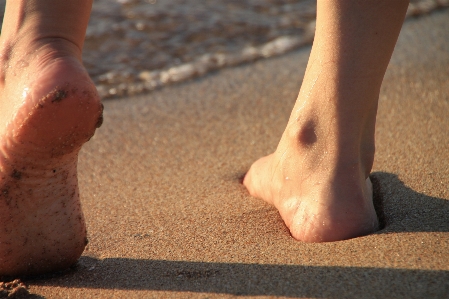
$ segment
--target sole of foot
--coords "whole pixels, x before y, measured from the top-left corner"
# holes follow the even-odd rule
[[[77,176],[77,166],[78,154],[83,144],[89,140],[102,122],[102,114],[103,108],[95,87],[90,79],[77,55],[71,55],[60,43],[54,48],[55,42],[45,44],[20,56],[12,50],[1,55],[3,68],[0,92],[0,275],[8,276],[21,275],[32,275],[61,270],[74,264],[82,253],[87,243],[85,223],[80,203]],[[8,53],[16,54],[10,57]]]

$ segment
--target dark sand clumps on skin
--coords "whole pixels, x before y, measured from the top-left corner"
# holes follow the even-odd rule
[[[7,298],[21,299],[22,298],[37,298],[30,294],[28,290],[26,285],[18,279],[17,279],[10,282],[0,282],[0,299]]]

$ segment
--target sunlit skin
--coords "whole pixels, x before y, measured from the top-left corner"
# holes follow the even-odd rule
[[[77,155],[83,144],[90,139],[102,122],[102,105],[94,87],[81,62],[81,51],[92,4],[92,0],[8,0],[0,40],[1,83],[0,88],[0,275],[18,275],[43,273],[63,269],[71,265],[79,258],[87,242],[85,225],[79,199],[77,176]],[[262,198],[277,207],[295,239],[311,242],[335,241],[367,234],[376,230],[377,220],[372,201],[372,192],[368,177],[374,159],[374,129],[379,89],[405,14],[407,1],[354,0],[328,1],[318,1],[317,32],[303,84],[288,124],[276,152],[255,162],[243,182],[253,196]]]
[[[81,62],[81,51],[92,2],[88,1],[12,0],[7,3],[0,41],[1,82],[0,89],[0,275],[11,275],[36,274],[63,269],[75,263],[83,251],[87,241],[85,225],[79,199],[77,176],[77,155],[82,145],[90,139],[102,121],[102,107],[95,88]]]
[[[381,84],[404,19],[408,1],[399,1],[318,0],[316,34],[302,86],[286,128],[275,152],[256,161],[251,167],[244,180],[244,184],[252,195],[262,199],[275,206],[295,239],[308,242],[336,241],[368,234],[378,230],[378,222],[372,199],[372,188],[369,176],[373,163],[375,148],[374,134],[379,93]]]

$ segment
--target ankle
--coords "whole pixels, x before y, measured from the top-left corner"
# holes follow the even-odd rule
[[[368,177],[372,167],[374,159],[375,148],[374,137],[374,125],[358,126],[345,126],[338,123],[335,118],[329,118],[326,114],[312,113],[306,113],[296,118],[291,118],[280,143],[281,150],[277,151],[281,154],[284,149],[289,148],[296,148],[300,155],[304,156],[306,160],[310,160],[310,166],[319,164],[326,165],[326,168],[335,170],[342,169],[343,172],[347,172],[352,169],[362,174],[364,180]]]
[[[1,70],[6,73],[10,70],[14,70],[15,74],[25,69],[35,61],[42,65],[47,65],[47,63],[56,59],[61,58],[68,57],[76,59],[79,63],[82,63],[82,52],[77,46],[68,40],[60,37],[43,38],[39,38],[27,36],[18,36],[13,39],[1,36],[0,41],[0,65],[3,66]]]
[[[7,1],[1,35],[2,37],[15,38],[13,37],[28,35],[37,39],[56,37],[62,38],[74,44],[81,50],[83,46],[85,34],[92,6],[92,0],[63,1],[45,0],[34,1],[24,0],[17,0],[13,1]]]

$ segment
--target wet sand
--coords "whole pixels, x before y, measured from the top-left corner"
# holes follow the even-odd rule
[[[83,61],[102,98],[116,98],[148,93],[166,86],[204,76],[214,71],[284,54],[310,44],[315,30],[316,8],[317,0],[245,0],[231,1],[211,0],[171,0],[167,1],[147,0],[94,0],[83,50]],[[410,0],[406,15],[406,19],[428,14],[435,10],[449,6],[449,0]],[[0,0],[0,20],[3,16],[6,0]]]
[[[449,298],[449,31],[449,9],[409,21],[405,24],[382,87],[376,134],[377,150],[373,175],[377,199],[381,203],[386,224],[384,229],[372,235],[334,243],[308,244],[293,240],[275,209],[261,201],[250,197],[239,181],[254,160],[274,150],[286,123],[301,83],[310,48],[305,48],[287,55],[221,71],[198,80],[153,92],[149,95],[105,101],[104,125],[81,152],[79,170],[82,201],[88,227],[90,243],[76,267],[62,275],[27,282],[32,293],[49,298],[216,298],[238,296],[256,297],[367,298]]]
[[[83,55],[84,62],[102,97],[106,98],[136,95],[149,92],[171,84],[189,80],[226,67],[234,66],[260,59],[281,55],[310,43],[313,38],[317,4],[315,0],[246,0],[242,1],[200,0],[172,0],[168,1],[146,0],[95,0],[87,32]],[[449,6],[449,0],[411,0],[405,17],[424,15],[441,8]]]
[[[172,0],[168,1],[146,0],[95,0],[87,32],[83,55],[84,62],[102,97],[107,98],[130,96],[149,92],[165,86],[203,76],[216,70],[262,59],[281,55],[311,43],[315,29],[316,0],[247,0],[243,1],[199,0]],[[410,0],[405,18],[424,15],[436,10],[449,6],[449,0]]]

